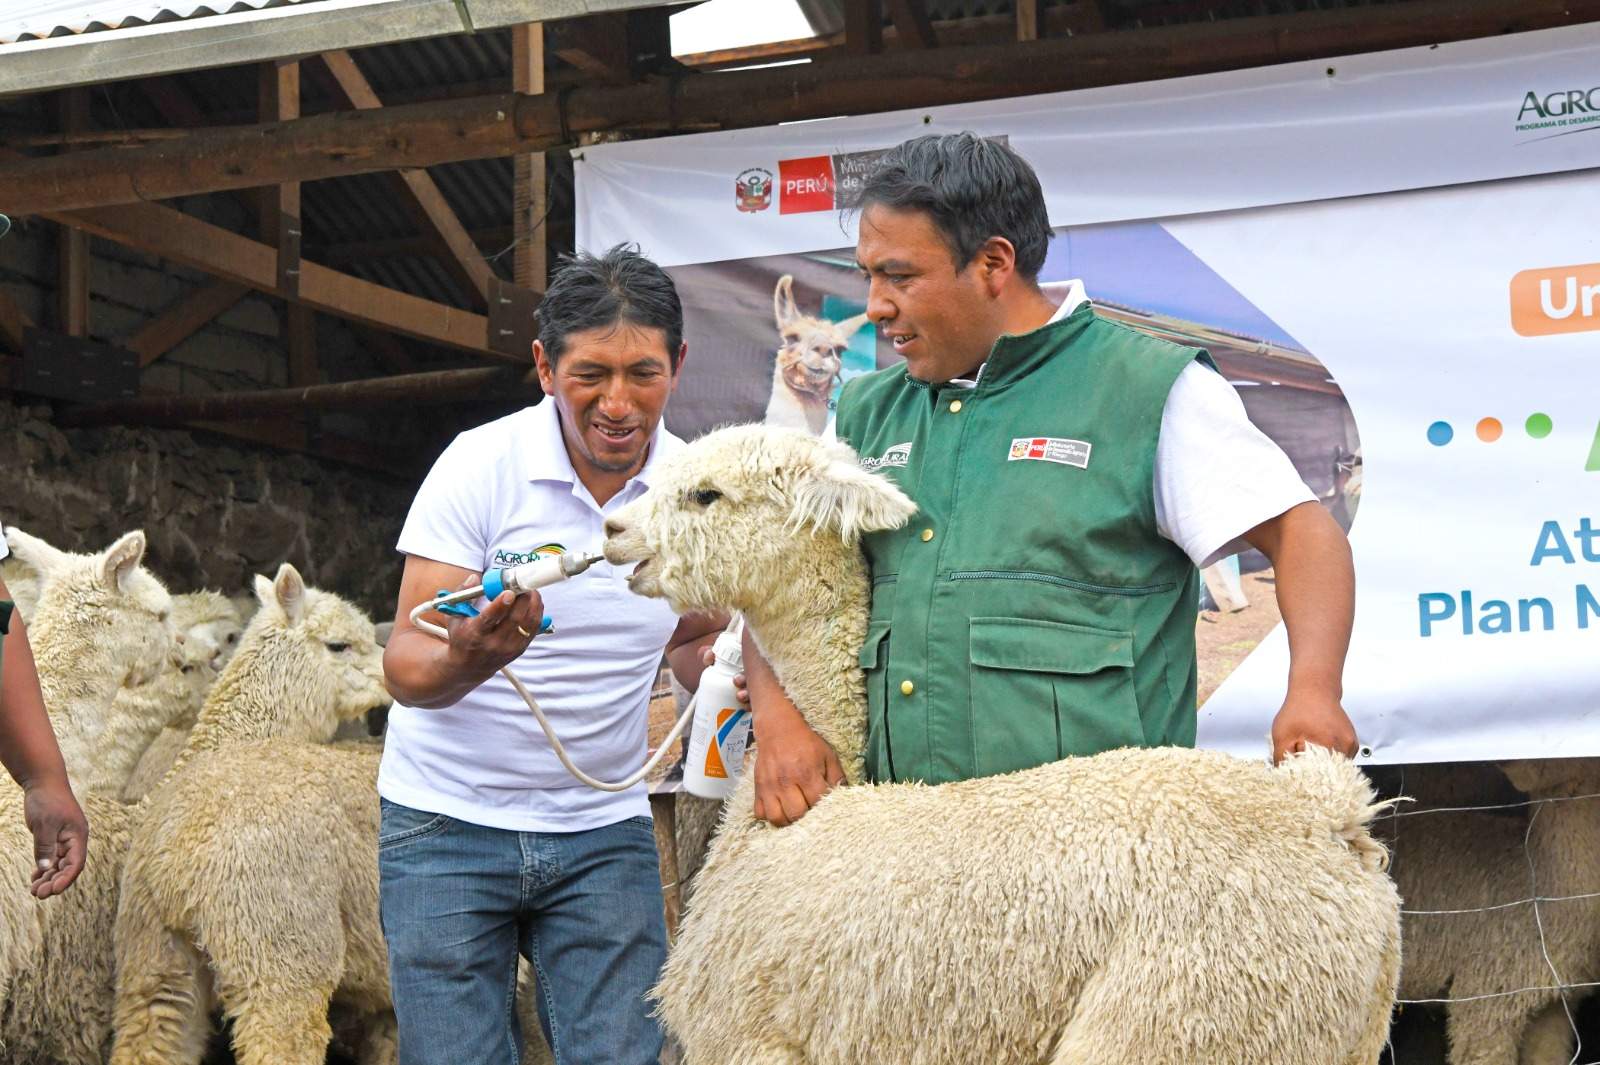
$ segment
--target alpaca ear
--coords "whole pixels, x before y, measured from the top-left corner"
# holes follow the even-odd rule
[[[10,554],[41,576],[62,566],[70,556],[42,540],[14,527],[4,529],[4,539]]]
[[[272,580],[263,575],[257,573],[253,578],[253,588],[256,599],[260,607],[270,607],[276,605],[276,596]]]
[[[870,323],[869,314],[863,313],[835,323],[835,327],[843,338],[846,345],[856,332]]]
[[[916,505],[889,480],[863,470],[853,461],[836,457],[820,469],[808,474],[796,490],[791,521],[795,526],[810,525],[819,530],[827,529],[839,534],[846,543],[854,543],[865,533],[901,527],[916,511]]]
[[[778,280],[774,292],[774,309],[777,328],[781,333],[788,328],[798,316],[798,313],[792,290],[793,279],[791,275],[784,275]]]
[[[303,578],[291,564],[285,562],[280,567],[272,585],[275,603],[282,609],[290,624],[297,624],[303,615],[305,596],[305,586]]]
[[[124,535],[105,551],[100,560],[100,578],[106,588],[116,591],[124,591],[126,579],[142,560],[146,549],[146,539],[143,531],[135,530]]]

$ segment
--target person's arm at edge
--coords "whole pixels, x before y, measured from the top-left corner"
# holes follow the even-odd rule
[[[682,616],[668,641],[665,653],[668,665],[677,681],[689,692],[697,691],[702,672],[712,663],[712,645],[730,622],[727,614],[687,614]]]
[[[30,890],[38,899],[61,893],[71,885],[85,865],[89,832],[85,816],[73,794],[62,757],[45,708],[31,649],[21,617],[13,612],[0,654],[0,762],[24,792],[24,816],[35,841],[35,863]],[[0,601],[11,597],[0,580]]]
[[[1315,743],[1353,758],[1360,746],[1352,723],[1342,708],[1342,676],[1353,625],[1355,582],[1350,546],[1341,528],[1318,502],[1304,502],[1253,528],[1244,537],[1273,563],[1278,602],[1289,640],[1290,664],[1287,695],[1271,726],[1274,763]]]
[[[533,637],[524,637],[518,628],[535,635],[542,619],[542,599],[536,590],[517,597],[508,591],[486,605],[477,617],[469,619],[430,613],[425,618],[448,629],[450,636],[448,643],[412,625],[409,614],[419,604],[434,597],[441,588],[457,589],[479,583],[481,575],[466,569],[414,555],[406,555],[393,631],[382,656],[386,684],[392,696],[411,707],[438,709],[453,705],[503,666],[519,658]]]
[[[777,677],[760,652],[747,627],[743,637],[743,665],[752,712],[752,725],[756,741],[754,816],[780,828],[800,819],[826,792],[845,778],[835,751],[810,727],[783,689]]]

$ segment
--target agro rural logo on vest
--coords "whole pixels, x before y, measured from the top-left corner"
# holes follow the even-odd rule
[[[908,464],[912,448],[912,442],[907,441],[894,445],[885,451],[881,457],[860,457],[859,462],[860,467],[870,472],[874,472],[886,468],[896,467],[903,468]]]

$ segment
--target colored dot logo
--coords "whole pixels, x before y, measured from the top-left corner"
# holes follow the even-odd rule
[[[1542,412],[1535,412],[1527,417],[1524,423],[1524,429],[1530,439],[1542,440],[1550,436],[1553,430],[1553,421],[1549,415]],[[1498,418],[1486,417],[1479,420],[1474,427],[1474,433],[1479,440],[1486,443],[1494,443],[1504,435],[1504,426]],[[1430,444],[1437,447],[1449,445],[1455,438],[1455,428],[1448,422],[1440,420],[1432,423],[1427,427],[1426,436]],[[1585,466],[1586,472],[1600,472],[1600,426],[1597,426],[1595,436]]]
[[[1504,425],[1498,418],[1484,417],[1474,424],[1474,434],[1481,442],[1494,443],[1504,435]],[[1546,413],[1536,412],[1525,419],[1524,428],[1529,437],[1538,440],[1549,436],[1553,429],[1553,421]],[[1442,447],[1451,443],[1455,436],[1455,428],[1448,422],[1441,420],[1429,424],[1426,433],[1427,439],[1433,446]]]

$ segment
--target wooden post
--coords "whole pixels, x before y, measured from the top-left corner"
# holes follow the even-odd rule
[[[1043,35],[1042,19],[1043,9],[1043,0],[1015,0],[1016,26],[1016,36],[1018,41],[1026,42],[1039,40]]]
[[[538,152],[514,156],[514,284],[543,294],[548,280],[548,178],[545,153]],[[544,47],[544,26],[538,22],[512,27],[513,63],[513,91],[537,96],[545,92]]]
[[[298,293],[301,271],[300,249],[302,236],[301,183],[292,181],[263,189],[258,230],[263,242],[277,248],[280,286],[287,292]],[[314,311],[300,302],[289,300],[283,316],[288,365],[286,377],[291,388],[314,385],[319,380],[315,342],[316,328]],[[271,61],[261,64],[259,106],[262,122],[289,121],[300,117],[300,63],[293,61]],[[316,428],[315,414],[307,409],[294,427],[302,433]]]
[[[76,226],[62,229],[59,241],[59,314],[61,330],[68,336],[86,338],[89,334],[89,293],[90,237]],[[64,133],[82,132],[90,126],[89,89],[75,88],[63,91],[60,101],[60,123]]]
[[[875,54],[882,51],[883,37],[883,24],[880,0],[844,0],[846,51],[859,55]]]

